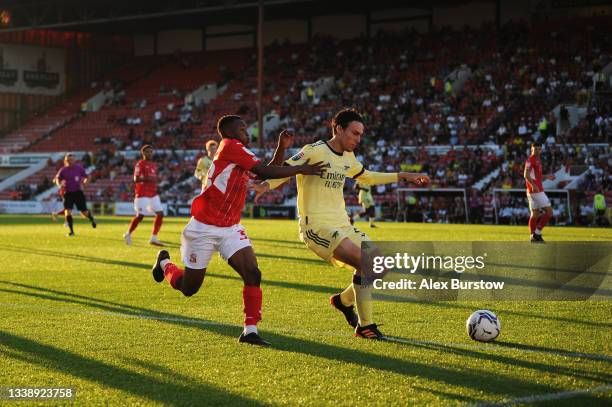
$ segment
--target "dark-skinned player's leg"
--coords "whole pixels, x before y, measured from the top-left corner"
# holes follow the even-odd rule
[[[161,228],[163,220],[163,211],[156,211],[155,214],[154,223],[151,238],[149,242],[151,244],[157,246],[164,246],[164,244],[158,240],[157,235]]]
[[[243,301],[245,317],[244,324],[244,330],[238,341],[251,344],[266,346],[270,344],[258,336],[257,324],[261,319],[262,297],[262,292],[260,287],[261,279],[261,273],[258,267],[256,256],[251,245],[237,250],[228,260],[229,265],[242,277],[244,283],[243,294]]]
[[[181,269],[170,261],[169,253],[165,250],[161,250],[158,255],[156,262],[153,267],[152,272],[155,281],[162,282],[165,278],[173,288],[181,292],[186,296],[190,297],[199,291],[205,276],[206,268],[200,269],[194,269],[187,267]]]

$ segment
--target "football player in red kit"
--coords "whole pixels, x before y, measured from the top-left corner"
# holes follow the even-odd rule
[[[180,291],[186,296],[193,296],[202,285],[209,262],[213,254],[218,252],[243,279],[244,329],[238,341],[258,345],[270,345],[258,335],[257,324],[261,318],[262,292],[260,287],[261,275],[253,249],[252,244],[240,222],[240,217],[247,194],[247,185],[252,173],[263,179],[283,178],[299,174],[320,175],[324,169],[321,163],[292,166],[277,166],[264,164],[246,147],[249,138],[246,124],[239,116],[231,115],[220,118],[217,124],[217,130],[222,139],[208,173],[208,177],[200,195],[193,200],[191,208],[192,217],[181,234],[181,256],[186,269],[181,269],[170,261],[169,253],[165,250],[161,250],[152,270],[153,277],[158,282],[162,282],[165,278],[173,288]]]
[[[552,210],[550,202],[544,191],[543,182],[544,178],[551,180],[555,179],[554,175],[543,176],[541,159],[542,143],[533,143],[531,146],[531,153],[525,163],[524,176],[526,182],[527,194],[531,214],[529,220],[529,225],[531,236],[531,242],[536,243],[544,243],[542,236],[542,231],[552,215]]]
[[[141,149],[142,159],[138,161],[135,167],[134,172],[135,194],[134,207],[136,214],[132,219],[128,230],[123,236],[129,246],[132,242],[131,235],[135,230],[144,217],[144,212],[148,211],[156,213],[151,237],[149,243],[156,246],[164,246],[156,236],[161,228],[163,220],[163,208],[157,190],[157,164],[152,161],[154,153],[152,146],[148,145],[144,145]]]

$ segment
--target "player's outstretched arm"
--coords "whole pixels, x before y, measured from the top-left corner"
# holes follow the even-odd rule
[[[284,157],[286,150],[292,146],[293,142],[293,134],[288,130],[284,130],[279,134],[277,146],[272,159],[268,164],[271,165],[282,166],[284,161]]]
[[[420,173],[410,173],[406,172],[392,173],[385,173],[370,171],[364,169],[362,172],[354,177],[360,183],[368,185],[378,185],[398,182],[398,180],[405,180],[420,186],[426,186],[429,182],[429,178],[426,174]]]
[[[259,177],[263,179],[278,179],[291,177],[298,174],[309,175],[320,175],[324,170],[324,165],[322,161],[311,165],[306,160],[305,164],[293,166],[284,166],[266,165],[262,163],[259,163],[250,170]]]

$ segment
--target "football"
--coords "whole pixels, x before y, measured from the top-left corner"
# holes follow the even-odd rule
[[[489,342],[494,340],[499,336],[501,329],[500,321],[494,313],[488,310],[478,310],[471,314],[466,323],[467,332],[471,339],[482,342]]]

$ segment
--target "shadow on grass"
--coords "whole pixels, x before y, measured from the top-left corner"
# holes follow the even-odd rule
[[[108,259],[85,255],[71,253],[67,253],[56,250],[44,249],[36,249],[9,245],[5,245],[0,248],[0,250],[9,251],[31,255],[35,255],[70,259],[84,261],[88,261],[102,264],[117,265],[130,267],[151,269],[151,265],[146,265],[141,263],[130,262],[121,260]],[[259,258],[266,258],[278,260],[285,260],[293,262],[322,265],[322,261],[317,259],[313,259],[287,256],[267,254],[265,253],[258,253],[255,255]],[[151,259],[151,264],[154,262],[154,258]]]
[[[50,257],[63,258],[85,261],[107,265],[129,267],[149,271],[152,265],[140,263],[120,260],[106,259],[97,257],[75,254],[45,249],[33,249],[25,247],[7,245],[3,245],[0,250],[11,251],[31,255],[31,254]],[[505,314],[548,320],[572,323],[586,325],[590,327],[599,327],[607,329],[612,328],[612,324],[604,322],[592,321],[572,318],[551,316],[540,313],[534,313],[510,310],[503,310]],[[301,290],[308,292],[315,292],[329,294],[337,291],[343,287],[334,287],[318,285],[285,282],[276,280],[267,279],[264,270],[263,285],[275,286]],[[456,302],[428,301],[423,301],[407,298],[402,298],[401,302],[405,302],[442,308],[463,309],[473,311],[473,305],[463,305]],[[321,264],[321,261],[314,259],[306,259],[295,257],[260,254],[256,256],[267,258],[289,260],[299,262],[303,262]],[[214,278],[238,279],[238,277],[216,274],[207,272],[207,276]],[[377,294],[381,299],[389,301],[398,301],[392,296],[386,296],[383,294]]]
[[[519,368],[530,369],[553,374],[580,378],[586,380],[597,381],[606,384],[612,381],[612,374],[604,373],[599,374],[589,371],[583,371],[572,368],[555,366],[529,360],[519,359],[507,356],[500,355],[492,350],[479,351],[451,345],[438,343],[409,341],[411,342],[394,342],[402,346],[416,347],[453,354],[460,356],[474,358],[480,360],[485,360],[496,363],[500,363],[513,366]]]
[[[265,337],[274,344],[272,350],[296,353],[352,364],[372,369],[446,383],[452,386],[467,387],[489,394],[505,396],[521,393],[546,393],[558,390],[548,385],[531,382],[514,377],[491,375],[488,371],[465,368],[458,370],[438,365],[398,359],[391,357],[298,338],[272,332],[266,332]],[[5,289],[0,291],[26,296],[59,302],[77,304],[96,309],[138,317],[155,319],[168,324],[194,328],[234,339],[240,331],[240,327],[195,318],[187,319],[183,316],[84,296],[35,286],[26,286],[35,292]],[[495,361],[537,370],[547,373],[553,372],[570,376],[571,373],[559,372],[558,366],[527,362],[519,359],[506,358]],[[388,344],[381,343],[375,344],[385,348]],[[6,284],[16,286],[17,284],[2,282]],[[480,356],[475,353],[469,356]],[[152,347],[159,344],[151,343]]]
[[[8,349],[0,349],[0,354],[28,363],[100,384],[107,387],[126,392],[138,397],[172,406],[217,405],[266,405],[255,400],[242,397],[181,375],[178,382],[163,380],[86,357],[77,354],[67,350],[45,344],[0,330],[0,344]],[[164,377],[170,378],[178,377],[175,372],[171,372]],[[79,401],[80,389],[76,388],[75,401]]]
[[[597,361],[612,362],[612,357],[605,355],[601,355],[577,352],[574,352],[541,346],[531,345],[522,344],[504,341],[499,341],[495,340],[495,345],[506,348],[528,351],[544,353],[548,353],[556,355],[560,355],[570,357],[577,357],[585,359],[589,359]]]

